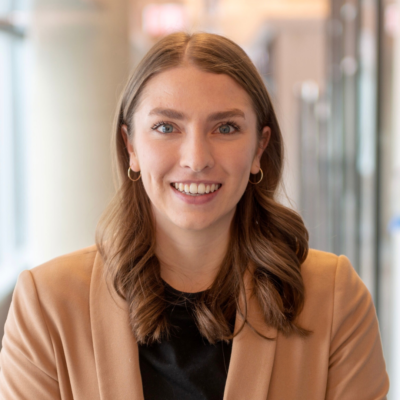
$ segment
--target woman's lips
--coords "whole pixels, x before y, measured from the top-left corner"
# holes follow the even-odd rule
[[[185,183],[179,182],[181,183],[171,183],[171,186],[182,193],[191,194],[196,195],[194,194],[199,194],[201,195],[211,193],[219,189],[222,185],[217,183],[218,184],[212,183],[207,183],[199,182],[200,183],[193,182],[189,183]]]
[[[207,203],[213,200],[218,194],[222,188],[221,184],[218,189],[213,192],[202,194],[195,194],[189,193],[187,194],[182,192],[177,189],[171,184],[170,186],[173,191],[177,197],[186,203],[189,204],[199,205]]]

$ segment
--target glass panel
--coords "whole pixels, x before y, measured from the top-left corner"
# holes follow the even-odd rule
[[[13,130],[12,87],[12,37],[0,31],[0,270],[3,268],[9,256],[10,249],[14,248],[14,241],[15,235],[14,226],[14,181],[13,177],[14,173],[13,164],[13,138],[12,134]]]
[[[30,5],[28,1],[9,2],[2,2],[0,18],[0,96],[0,271],[1,275],[0,286],[9,284],[7,275],[15,279],[15,271],[20,270],[24,262],[26,242],[26,181],[25,148],[26,114],[25,110],[27,87],[28,59],[27,42],[25,38],[23,26],[18,24],[24,20],[23,15],[27,15],[24,10],[22,15],[15,12],[17,6],[25,10]]]

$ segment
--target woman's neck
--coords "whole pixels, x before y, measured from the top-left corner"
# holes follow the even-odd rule
[[[191,293],[198,292],[208,289],[216,278],[222,261],[228,249],[230,225],[232,216],[222,221],[201,231],[191,230],[183,230],[176,226],[171,226],[158,221],[156,225],[156,254],[160,262],[161,268],[161,278],[171,286],[179,291]]]

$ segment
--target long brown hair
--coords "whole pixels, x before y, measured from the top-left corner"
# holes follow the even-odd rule
[[[277,188],[281,180],[283,161],[283,145],[282,136],[270,98],[262,79],[248,56],[237,44],[222,36],[203,32],[191,34],[179,32],[165,37],[153,46],[130,76],[121,96],[115,118],[112,138],[118,177],[118,191],[99,223],[96,234],[96,242],[105,264],[105,270],[109,275],[118,294],[127,301],[129,308],[131,329],[139,343],[150,343],[169,336],[170,328],[164,311],[167,305],[164,295],[164,287],[160,274],[160,264],[155,254],[155,227],[149,199],[141,180],[134,182],[128,179],[129,156],[121,134],[122,125],[127,124],[129,136],[134,135],[132,120],[141,94],[146,84],[154,75],[174,67],[189,63],[206,72],[228,75],[241,85],[250,96],[257,118],[257,130],[260,140],[263,126],[271,127],[271,139],[261,158],[261,167],[264,172],[264,179],[257,185],[249,184],[239,202],[231,225],[229,247],[216,278],[210,289],[204,292],[195,305],[195,314],[197,325],[201,333],[210,343],[233,338],[229,322],[236,311],[243,315],[246,324],[247,311],[239,308],[239,297],[244,298],[244,274],[251,264],[253,289],[267,323],[275,327],[286,335],[293,334],[305,336],[311,333],[294,322],[304,306],[304,288],[300,268],[308,253],[308,233],[300,216],[292,210],[278,203],[275,198]]]

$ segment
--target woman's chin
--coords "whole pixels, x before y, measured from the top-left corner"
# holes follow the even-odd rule
[[[214,221],[209,220],[205,220],[199,221],[200,220],[195,220],[191,219],[180,220],[175,220],[174,223],[177,227],[183,230],[191,231],[195,231],[199,232],[204,231],[208,229],[212,226]]]
[[[183,230],[195,232],[199,232],[203,231],[206,232],[211,230],[213,231],[218,230],[216,231],[225,230],[224,226],[230,227],[229,226],[235,210],[233,209],[232,211],[226,214],[220,215],[212,215],[212,213],[208,213],[204,214],[199,213],[198,215],[190,213],[186,216],[182,213],[177,213],[174,219],[171,215],[170,221],[177,227]]]

